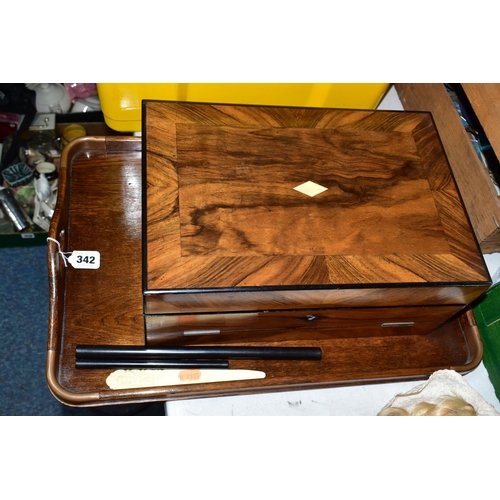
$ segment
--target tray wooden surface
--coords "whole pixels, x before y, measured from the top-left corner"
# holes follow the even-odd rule
[[[111,390],[105,383],[111,369],[75,369],[75,349],[77,344],[145,345],[141,257],[142,239],[142,158],[140,138],[87,137],[74,141],[64,150],[61,162],[59,197],[49,233],[50,237],[58,241],[63,252],[79,250],[98,250],[101,256],[101,267],[95,270],[66,267],[55,242],[48,241],[48,260],[50,284],[50,310],[46,375],[49,388],[57,399],[67,405],[95,406],[277,391],[426,378],[438,369],[450,368],[463,373],[473,370],[483,357],[482,345],[472,312],[468,311],[428,335],[412,335],[352,337],[338,336],[315,341],[301,340],[258,342],[249,345],[316,346],[323,348],[322,361],[273,361],[239,360],[230,361],[230,368],[263,370],[267,378],[255,380],[121,390]]]

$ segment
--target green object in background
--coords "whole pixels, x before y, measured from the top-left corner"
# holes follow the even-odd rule
[[[18,203],[22,206],[30,205],[33,206],[35,201],[34,199],[36,195],[35,188],[32,184],[21,188],[16,191],[14,195]]]
[[[500,283],[497,283],[488,290],[482,300],[472,308],[483,343],[484,347],[483,363],[488,373],[491,382],[494,387],[497,398],[500,399]]]

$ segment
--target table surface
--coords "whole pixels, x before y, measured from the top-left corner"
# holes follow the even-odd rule
[[[242,396],[220,397],[166,402],[166,416],[374,416],[398,394],[406,393],[424,382],[421,381],[407,381],[332,388],[326,389],[291,391],[269,394],[259,394]],[[500,403],[482,362],[474,371],[464,375],[465,381],[476,391],[481,395],[484,400],[500,412]]]

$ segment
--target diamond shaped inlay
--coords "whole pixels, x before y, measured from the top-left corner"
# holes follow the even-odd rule
[[[308,196],[313,197],[329,189],[316,183],[311,181],[308,181],[304,183],[293,188],[293,189],[298,191]]]

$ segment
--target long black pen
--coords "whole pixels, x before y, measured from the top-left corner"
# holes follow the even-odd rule
[[[152,360],[112,359],[84,359],[76,359],[76,368],[105,368],[118,369],[139,368],[146,369],[161,368],[184,369],[229,369],[229,362],[226,360],[177,360],[172,359],[166,360]]]
[[[264,359],[283,360],[320,360],[322,356],[321,348],[311,347],[261,347],[239,346],[185,346],[155,347],[96,345],[76,345],[76,359],[82,358],[93,359],[126,359],[133,360],[146,359],[150,360],[161,359],[237,359],[247,359],[260,360]]]

